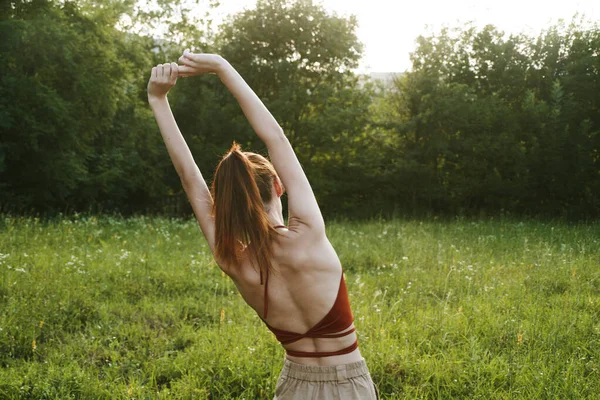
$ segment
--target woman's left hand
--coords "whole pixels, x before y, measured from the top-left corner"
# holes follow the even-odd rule
[[[152,73],[147,87],[148,97],[149,99],[166,97],[168,92],[176,83],[178,75],[178,65],[174,62],[172,63],[160,64],[152,68]]]
[[[198,53],[191,53],[187,48],[179,59],[179,72],[180,76],[185,77],[200,75],[208,73],[215,73],[218,75],[226,63],[222,57],[216,54]]]

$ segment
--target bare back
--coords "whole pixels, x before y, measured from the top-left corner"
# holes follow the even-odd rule
[[[280,237],[273,243],[274,257],[272,261],[274,272],[270,274],[268,290],[269,313],[266,322],[276,328],[294,332],[306,332],[318,323],[330,311],[338,293],[342,271],[342,266],[334,249],[325,235],[313,232],[305,225],[290,222],[289,229],[279,227]],[[260,283],[259,274],[245,258],[238,267],[230,271],[230,275],[245,300],[261,317],[264,301],[264,288]],[[352,344],[357,336],[353,333],[339,338],[304,338],[298,341],[284,346],[287,350],[315,352],[333,351]],[[319,358],[299,358],[287,355],[288,358],[299,363],[317,365],[333,365],[361,360],[360,351],[357,349],[351,353],[343,355]],[[347,330],[354,328],[350,326]]]

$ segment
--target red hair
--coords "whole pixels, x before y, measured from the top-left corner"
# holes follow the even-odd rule
[[[272,240],[278,233],[276,229],[271,226],[265,206],[272,198],[273,181],[277,175],[271,163],[261,155],[248,152],[242,152],[241,147],[234,141],[232,147],[223,157],[216,169],[212,185],[213,205],[212,210],[215,221],[215,258],[227,265],[237,265],[244,247],[249,250],[248,255],[252,264],[260,271],[262,284],[262,276],[272,270]]]

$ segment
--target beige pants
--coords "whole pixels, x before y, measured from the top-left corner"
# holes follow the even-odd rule
[[[379,398],[364,359],[360,361],[334,366],[310,366],[296,363],[286,359],[278,381],[276,387],[274,400],[331,400],[335,399],[344,400],[374,400]]]

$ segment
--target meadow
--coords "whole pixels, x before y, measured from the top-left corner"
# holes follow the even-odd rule
[[[215,265],[197,223],[192,219],[75,215],[49,219],[0,215],[0,399],[271,399],[285,354],[275,339],[237,293],[232,282]],[[564,221],[521,220],[505,217],[481,219],[383,219],[360,222],[330,221],[326,230],[343,263],[361,349],[383,399],[596,399],[600,390],[600,222],[572,224]]]

